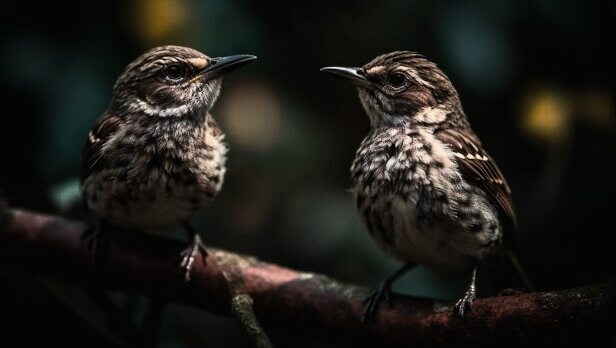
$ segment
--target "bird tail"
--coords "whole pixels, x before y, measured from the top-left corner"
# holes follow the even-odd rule
[[[522,282],[527,289],[533,292],[537,290],[536,289],[533,283],[526,272],[524,270],[513,251],[509,250],[508,252],[507,250],[508,257],[512,265],[519,277]]]

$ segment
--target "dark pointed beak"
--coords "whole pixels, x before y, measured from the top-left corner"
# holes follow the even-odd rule
[[[258,58],[253,55],[242,54],[240,55],[234,55],[230,56],[220,57],[211,58],[210,64],[203,70],[202,75],[204,77],[208,80],[214,79],[220,77],[241,67]]]
[[[325,67],[320,69],[320,71],[325,72],[346,80],[359,87],[370,89],[374,88],[374,83],[367,79],[361,72],[361,68],[355,67]]]

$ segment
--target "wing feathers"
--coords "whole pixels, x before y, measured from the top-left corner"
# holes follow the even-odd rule
[[[111,114],[104,114],[99,120],[93,130],[89,132],[87,140],[83,148],[81,162],[80,179],[82,183],[95,169],[101,166],[104,161],[102,149],[104,145],[118,129],[120,124],[120,118]]]
[[[464,177],[477,185],[485,192],[491,202],[498,207],[503,222],[507,225],[504,232],[507,244],[513,243],[515,236],[516,219],[511,195],[511,191],[502,173],[495,162],[486,151],[482,148],[480,143],[471,136],[456,130],[448,129],[437,132],[435,136],[446,144],[450,146],[457,160],[460,169]]]

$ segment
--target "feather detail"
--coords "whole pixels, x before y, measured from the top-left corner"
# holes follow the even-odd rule
[[[504,233],[506,245],[513,247],[515,239],[516,220],[510,188],[496,163],[492,158],[481,146],[480,142],[471,134],[466,134],[460,131],[452,129],[447,129],[436,132],[435,137],[450,147],[465,178],[474,183],[485,192],[488,198],[498,209],[502,219],[506,226]]]
[[[82,151],[81,157],[80,180],[82,184],[92,172],[104,165],[104,154],[102,150],[103,147],[106,143],[119,128],[120,122],[120,118],[112,114],[105,113],[99,120],[95,127],[89,132],[88,137]]]

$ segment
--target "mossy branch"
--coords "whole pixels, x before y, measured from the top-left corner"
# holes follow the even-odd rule
[[[17,269],[27,270],[84,285],[166,298],[225,315],[243,313],[239,317],[247,321],[250,334],[256,344],[266,347],[270,344],[266,337],[259,337],[259,323],[250,319],[253,312],[267,330],[276,330],[340,344],[359,345],[376,343],[392,346],[471,346],[518,345],[525,342],[568,343],[609,343],[612,337],[616,315],[616,282],[612,280],[576,289],[514,295],[479,299],[475,301],[471,312],[462,318],[452,316],[452,303],[398,295],[393,298],[393,309],[383,305],[372,322],[361,324],[363,301],[369,292],[366,288],[337,281],[322,275],[296,271],[231,252],[210,248],[207,260],[196,259],[191,283],[185,285],[178,271],[179,253],[183,246],[177,241],[145,235],[132,236],[116,234],[110,236],[107,261],[104,269],[92,268],[82,236],[86,228],[83,224],[27,211],[9,210],[11,216],[0,235],[0,257],[5,265]]]

